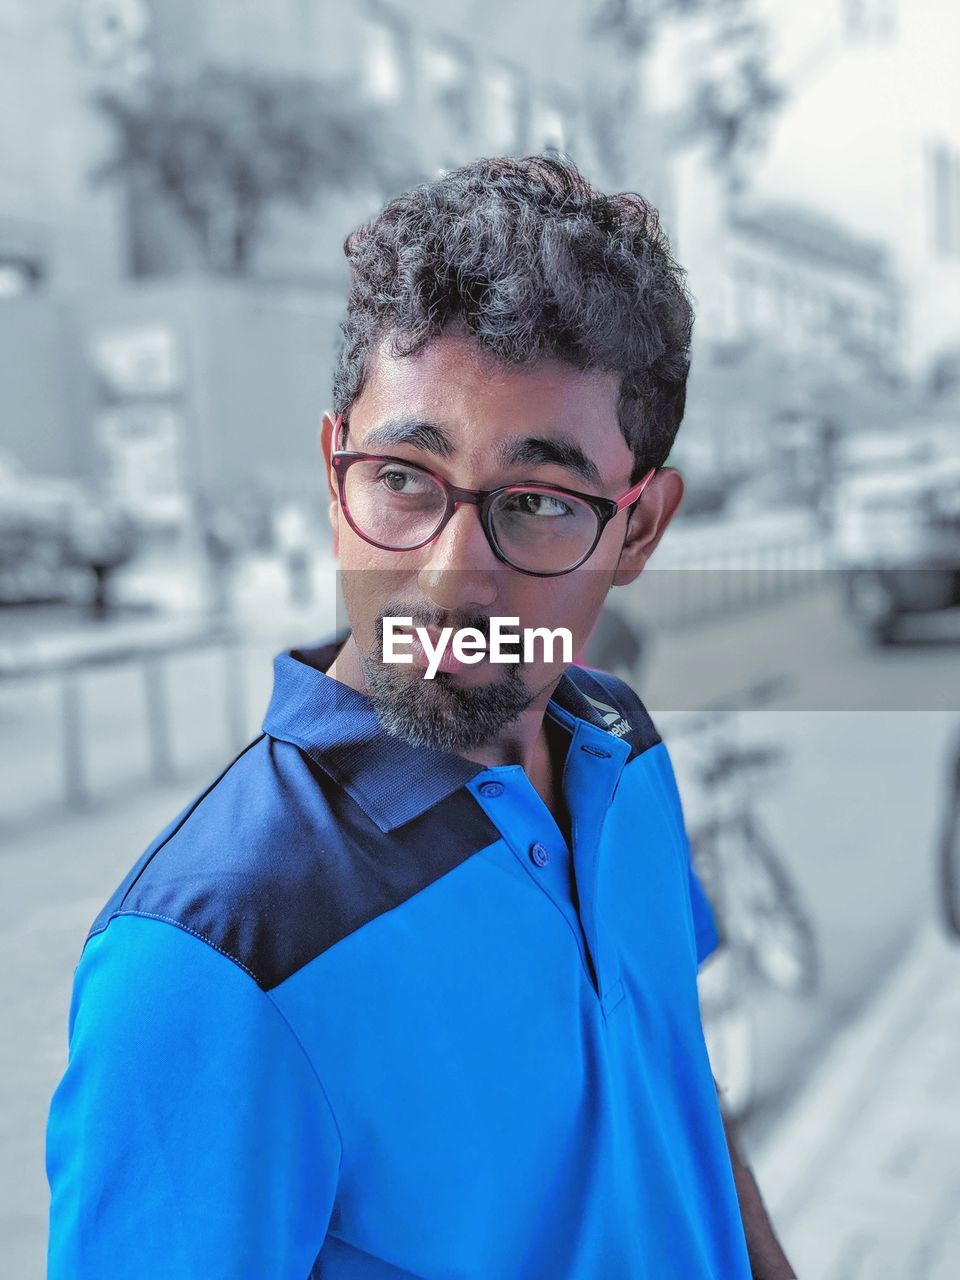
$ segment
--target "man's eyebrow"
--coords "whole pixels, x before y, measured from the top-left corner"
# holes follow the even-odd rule
[[[527,436],[501,443],[497,449],[498,462],[503,466],[522,465],[555,465],[569,470],[588,483],[602,485],[602,478],[599,469],[575,441],[568,437],[548,437]]]
[[[554,465],[564,468],[588,483],[602,485],[602,477],[598,467],[574,440],[568,437],[550,437],[529,435],[500,443],[495,451],[499,466]],[[364,449],[409,445],[448,459],[456,454],[456,446],[447,431],[439,424],[418,418],[390,419],[372,428],[363,439]]]
[[[379,448],[401,445],[408,445],[434,453],[445,458],[452,457],[456,450],[453,442],[447,432],[439,425],[423,419],[407,418],[389,420],[374,427],[364,436],[363,445],[365,449],[375,446]]]

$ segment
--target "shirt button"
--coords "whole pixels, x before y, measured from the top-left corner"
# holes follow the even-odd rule
[[[530,849],[530,855],[531,859],[537,866],[542,867],[548,863],[549,859],[549,852],[544,845],[538,842],[533,844]]]
[[[487,781],[480,784],[479,789],[480,794],[484,797],[491,798],[500,796],[504,789],[503,783],[495,781]]]

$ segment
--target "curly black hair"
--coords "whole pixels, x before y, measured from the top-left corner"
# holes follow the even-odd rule
[[[684,413],[693,313],[683,269],[675,262],[655,208],[636,193],[603,194],[591,185],[569,158],[540,154],[519,158],[483,158],[456,169],[394,198],[370,221],[350,234],[343,245],[352,274],[333,389],[336,411],[346,415],[365,385],[371,353],[387,335],[394,355],[413,355],[446,329],[459,324],[499,361],[523,364],[552,356],[583,370],[620,372],[619,424],[635,458],[634,481],[650,467],[664,465]]]

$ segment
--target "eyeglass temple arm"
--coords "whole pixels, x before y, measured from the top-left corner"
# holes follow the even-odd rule
[[[616,507],[618,512],[639,499],[647,485],[657,471],[657,467],[652,467],[641,480],[618,499],[616,501]]]

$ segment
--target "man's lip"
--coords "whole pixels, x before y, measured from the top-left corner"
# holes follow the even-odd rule
[[[453,654],[451,645],[448,643],[438,661],[436,670],[446,672],[458,672],[466,669],[469,664],[461,663]],[[415,666],[427,668],[431,660],[422,645],[418,636],[414,632],[413,639],[413,661]],[[437,636],[431,636],[431,644],[436,648]]]
[[[486,657],[479,664],[462,662],[456,658],[453,652],[452,635],[450,635],[436,666],[438,672],[459,673],[468,671],[472,667],[482,667],[486,665]],[[411,630],[413,663],[417,667],[426,668],[432,659],[428,656],[420,641],[416,625]],[[431,646],[435,653],[439,643],[442,628],[423,627],[419,628],[426,632]],[[452,624],[444,624],[451,627],[454,634],[458,629]]]
[[[436,647],[440,640],[441,631],[445,628],[426,627],[421,629],[426,631],[433,646]],[[465,628],[459,628],[451,624],[445,624],[452,629],[450,634],[446,640],[449,648],[454,633]],[[415,627],[412,634],[416,635],[416,629]]]

